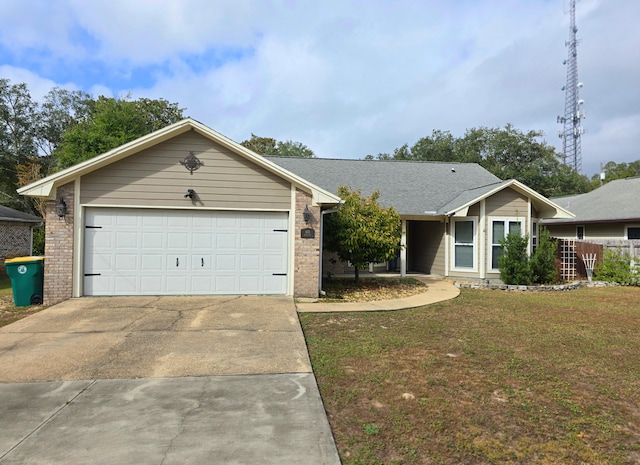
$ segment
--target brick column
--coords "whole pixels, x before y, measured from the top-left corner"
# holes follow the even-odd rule
[[[58,188],[56,199],[47,201],[46,208],[46,227],[44,275],[44,304],[53,304],[68,299],[72,297],[73,275],[73,250],[74,228],[74,194],[75,182],[71,182]],[[56,205],[62,197],[67,207],[65,218],[59,218],[56,212]]]
[[[312,195],[296,188],[295,229],[294,234],[295,236],[294,295],[298,297],[318,297],[318,289],[320,266],[320,252],[319,248],[320,242],[320,207],[316,206],[312,206]],[[311,228],[315,230],[315,237],[312,239],[302,239],[300,231],[305,228]],[[306,206],[312,213],[312,218],[309,224],[304,222],[303,213]]]

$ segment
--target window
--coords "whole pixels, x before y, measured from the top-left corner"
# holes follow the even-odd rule
[[[628,240],[640,239],[640,226],[629,226],[631,227],[627,227],[627,233],[626,235]]]
[[[454,234],[453,232],[454,240],[453,248],[454,262],[454,268],[465,269],[471,271],[475,269],[475,237],[476,223],[474,219],[469,220],[454,220],[453,224]]]
[[[576,238],[579,240],[583,240],[585,236],[585,227],[583,226],[576,226]]]
[[[503,252],[503,247],[500,242],[509,234],[523,234],[524,228],[524,220],[513,218],[491,218],[491,269],[495,270],[499,269],[499,259]]]
[[[533,254],[536,250],[538,245],[538,223],[534,221],[533,223],[532,221],[531,240],[531,244],[532,248],[531,250]]]

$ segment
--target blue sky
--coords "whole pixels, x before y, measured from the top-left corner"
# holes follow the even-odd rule
[[[502,127],[509,123],[522,130],[543,130],[549,143],[560,148],[556,116],[564,113],[565,49],[569,25],[568,0],[329,0],[325,1],[175,0],[2,0],[0,14],[4,20],[0,35],[0,77],[27,84],[37,100],[54,86],[82,90],[97,95],[162,98],[186,108],[186,114],[240,142],[254,134],[305,143],[320,157],[358,158],[391,150],[405,143],[411,145],[434,130],[446,130],[459,137],[472,126]],[[640,2],[625,0],[583,0],[578,3],[579,71],[587,116],[583,140],[583,171],[589,175],[596,173],[600,162],[640,160],[640,61],[635,58],[640,41]]]

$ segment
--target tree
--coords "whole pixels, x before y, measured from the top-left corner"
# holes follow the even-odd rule
[[[530,284],[530,276],[529,257],[527,256],[528,236],[523,236],[518,232],[509,234],[500,242],[505,249],[499,258],[500,279],[506,284],[515,285],[526,285]]]
[[[351,191],[348,187],[342,186],[337,192],[344,202],[336,212],[326,216],[326,233],[324,239],[324,245],[327,250],[337,253],[340,260],[349,262],[355,267],[355,283],[359,283],[359,270],[365,268],[370,262],[381,262],[394,258],[400,243],[401,233],[401,224],[400,217],[392,207],[384,208],[378,204],[379,191],[375,191],[368,197],[361,197],[361,190]]]
[[[552,240],[549,232],[546,228],[540,227],[538,244],[529,262],[531,277],[531,281],[536,284],[552,284],[558,282],[558,275],[555,261],[557,255],[558,243]]]
[[[94,157],[170,124],[177,122],[183,118],[182,111],[176,103],[171,103],[162,99],[156,100],[142,99],[135,101],[111,98],[101,96],[89,105],[88,116],[64,131],[61,143],[53,153],[59,168],[65,168]]]
[[[2,174],[0,178],[0,202],[11,207],[29,211],[33,211],[28,199],[18,196],[16,190],[18,186],[18,173],[17,166],[25,163],[32,157],[37,155],[36,133],[37,121],[37,104],[32,99],[25,83],[12,84],[6,79],[0,79],[0,170]]]
[[[543,135],[540,131],[523,132],[508,124],[503,128],[491,128],[483,127],[468,129],[463,137],[456,138],[446,131],[434,130],[431,135],[421,138],[409,149],[407,144],[395,149],[392,155],[381,153],[376,158],[383,160],[410,160],[473,163],[477,163],[501,179],[516,179],[547,197],[587,192],[592,188],[588,179],[562,163],[554,148],[541,139]],[[374,159],[370,154],[366,159]]]
[[[290,140],[284,141],[277,141],[276,139],[264,137],[260,137],[252,134],[250,139],[241,142],[240,144],[258,154],[268,156],[296,157],[301,158],[312,158],[315,156],[313,151],[307,146],[299,142]]]
[[[618,179],[623,179],[629,177],[633,177],[640,176],[640,160],[628,163],[623,162],[621,163],[616,163],[612,161],[608,162],[603,168],[605,173],[604,183]],[[597,188],[600,184],[600,177],[598,173],[592,177],[592,181]]]
[[[274,138],[259,137],[252,133],[250,139],[241,142],[240,145],[241,145],[258,154],[263,155],[276,155],[277,150],[276,149],[277,142]]]
[[[287,157],[310,158],[314,158],[314,152],[308,147],[300,142],[299,142],[289,140],[285,141],[279,141],[277,144],[277,156]]]

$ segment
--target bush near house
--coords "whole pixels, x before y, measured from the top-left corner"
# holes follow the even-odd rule
[[[523,236],[518,233],[509,233],[501,243],[505,250],[499,260],[500,277],[505,284],[516,285],[543,284],[549,284],[558,282],[558,277],[555,260],[558,244],[551,239],[548,230],[541,228],[538,245],[531,258],[526,254],[529,241],[528,236]]]
[[[631,257],[628,253],[624,253],[619,249],[615,250],[605,249],[603,254],[603,258],[602,262],[598,262],[594,271],[594,275],[595,279],[603,281],[614,282],[625,285],[640,285],[640,272],[636,266],[632,265],[632,261]]]

